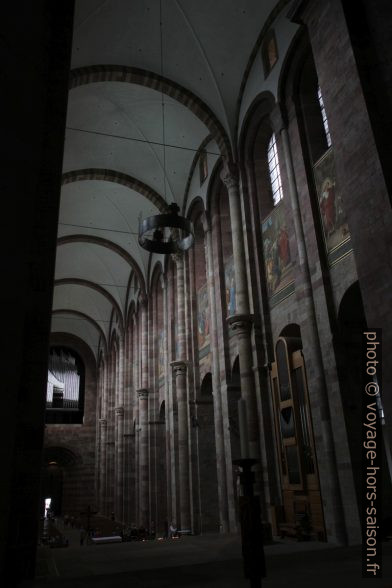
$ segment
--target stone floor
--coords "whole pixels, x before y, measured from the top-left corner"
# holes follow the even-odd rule
[[[176,540],[155,541],[83,546],[79,545],[80,531],[67,529],[66,533],[70,544],[68,548],[51,549],[39,548],[36,582],[23,585],[32,588],[123,588],[214,588],[248,588],[250,583],[243,578],[239,538],[235,536],[213,535],[186,537]],[[361,547],[357,546],[347,548],[335,547],[328,544],[285,540],[266,547],[267,577],[262,580],[262,588],[279,588],[284,587],[297,588],[345,588],[361,586],[384,588],[392,588],[392,543],[383,543],[383,579],[361,579]]]

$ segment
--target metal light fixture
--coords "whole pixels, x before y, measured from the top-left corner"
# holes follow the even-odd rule
[[[168,212],[165,214],[155,215],[139,221],[139,235],[138,239],[140,246],[148,251],[163,254],[170,254],[185,251],[191,247],[194,241],[194,231],[192,222],[178,214],[180,209],[176,203],[172,203],[168,208]]]
[[[162,254],[172,254],[188,250],[193,245],[194,239],[194,231],[192,222],[185,218],[179,215],[180,208],[175,202],[167,206],[167,213],[151,216],[143,220],[139,218],[139,234],[138,239],[139,245],[147,251]],[[164,95],[162,90],[161,94],[162,102],[162,123],[163,165],[164,194],[166,199],[166,159],[165,126]],[[162,0],[160,0],[160,38],[161,60],[161,77],[163,77],[163,46],[162,23]]]

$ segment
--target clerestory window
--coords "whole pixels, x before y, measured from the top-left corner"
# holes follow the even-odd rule
[[[317,93],[318,100],[321,112],[324,129],[327,142],[328,148],[331,147],[332,143],[329,128],[328,121],[325,108],[321,90],[320,86],[318,86]]]
[[[275,134],[273,133],[269,142],[267,152],[268,163],[271,186],[272,193],[273,205],[276,206],[283,197],[283,192],[282,188],[280,171],[276,140]]]

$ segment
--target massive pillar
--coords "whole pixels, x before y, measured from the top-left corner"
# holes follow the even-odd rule
[[[191,528],[190,493],[189,438],[188,407],[187,381],[186,339],[185,328],[185,290],[184,267],[184,255],[176,255],[175,259],[177,270],[177,352],[176,361],[172,362],[173,372],[175,380],[178,414],[178,459],[179,477],[180,509],[180,525],[183,530]]]
[[[139,337],[139,333],[138,322],[135,314],[133,317],[133,378],[134,384],[133,407],[133,427],[135,435],[134,440],[133,471],[133,486],[134,502],[133,507],[135,524],[138,524],[139,520],[140,486],[139,479],[140,472],[139,469],[139,443],[140,439],[139,422],[139,404],[137,390],[140,386],[140,360]]]
[[[242,457],[249,457],[260,459],[258,415],[253,366],[251,333],[253,318],[250,311],[246,267],[246,261],[239,186],[238,170],[234,165],[226,163],[221,174],[221,178],[227,188],[229,199],[230,215],[232,234],[236,295],[236,314],[227,318],[229,324],[237,336],[237,340],[240,368],[241,389],[242,399],[245,405],[247,436],[243,426],[240,431],[241,437]]]
[[[172,481],[174,477],[174,471],[172,474],[172,454],[171,431],[173,431],[173,409],[171,399],[169,396],[169,381],[168,358],[168,303],[167,280],[162,274],[161,282],[163,293],[163,311],[164,347],[164,356],[163,360],[164,370],[165,421],[165,427],[166,475],[166,499],[167,497],[166,511],[168,519],[173,520],[172,509]]]
[[[8,147],[2,152],[2,194],[7,201],[7,223],[2,224],[3,251],[2,264],[3,274],[12,277],[3,293],[7,311],[3,314],[4,336],[9,352],[2,366],[2,418],[0,450],[2,466],[0,500],[0,573],[2,585],[12,586],[20,580],[34,578],[34,573],[39,520],[42,509],[40,490],[45,413],[48,352],[61,177],[72,36],[73,1],[50,3],[38,0],[24,5],[9,4],[2,14],[2,84],[9,89],[3,96],[3,111],[9,114],[2,117],[2,143]]]
[[[101,514],[105,513],[106,483],[106,461],[107,445],[106,447],[107,439],[107,420],[104,418],[99,419],[100,443],[100,465],[99,474],[100,478],[99,483],[99,510]]]
[[[133,489],[131,485],[131,474],[133,462],[133,455],[130,450],[133,445],[134,435],[132,429],[132,407],[131,403],[132,393],[132,332],[128,329],[125,336],[124,367],[124,428],[123,459],[124,483],[123,516],[124,522],[129,525],[133,520],[133,516],[131,507],[133,494]]]
[[[366,2],[356,3],[339,0],[326,3],[320,0],[299,3],[292,16],[307,27],[318,78],[321,86],[333,143],[343,147],[335,161],[336,179],[347,220],[354,251],[356,267],[368,328],[382,328],[382,343],[384,358],[392,351],[392,315],[390,307],[390,286],[392,278],[392,268],[390,263],[392,214],[391,201],[392,174],[390,165],[391,153],[391,111],[390,70],[391,57],[390,28],[390,2]],[[387,392],[392,386],[392,363],[384,361],[382,368],[382,389],[386,391],[382,397],[385,423],[383,427],[386,444],[392,448],[392,395]]]
[[[123,522],[124,514],[123,504],[124,502],[124,367],[124,337],[121,337],[119,342],[117,366],[117,388],[115,414],[115,446],[116,460],[115,483],[115,503],[116,505],[115,510],[116,520]]]
[[[214,269],[212,243],[211,226],[206,223],[205,230],[206,235],[205,246],[207,277],[211,326],[210,332],[212,356],[212,381],[213,387],[214,421],[218,486],[219,508],[219,512],[221,531],[225,533],[229,531],[228,501],[226,471],[226,460],[224,440],[224,430],[222,404],[220,381],[220,371],[218,341],[217,320],[214,286]]]
[[[148,325],[147,314],[148,308],[147,303],[147,299],[143,298],[140,305],[141,313],[141,387],[138,391],[139,423],[139,501],[139,510],[140,524],[146,528],[149,527],[149,458],[148,403]]]
[[[123,406],[117,406],[115,410],[116,436],[115,440],[116,446],[115,448],[116,454],[115,490],[116,502],[115,512],[116,520],[123,522],[123,515],[124,485],[123,481],[124,451],[124,410]]]
[[[340,542],[346,542],[346,535],[342,505],[342,499],[340,491],[333,438],[331,419],[322,358],[311,279],[306,248],[304,231],[299,204],[299,199],[288,132],[278,105],[273,112],[271,117],[275,132],[279,132],[281,137],[288,180],[289,196],[297,247],[298,253],[298,278],[296,282],[297,297],[299,295],[307,318],[304,327],[304,345],[306,344],[313,383],[312,392],[310,396],[311,406],[321,415],[322,443],[317,444],[318,453],[322,458],[322,465],[320,473],[326,525],[330,535],[334,536]]]
[[[138,390],[139,418],[139,503],[139,524],[145,528],[149,528],[149,472],[148,449],[148,390],[144,389]]]

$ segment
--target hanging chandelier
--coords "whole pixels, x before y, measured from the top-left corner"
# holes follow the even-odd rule
[[[143,220],[139,217],[139,231],[138,242],[141,247],[150,252],[162,254],[172,254],[188,250],[192,245],[194,241],[194,231],[192,222],[184,217],[179,215],[180,207],[174,202],[167,206],[167,211],[163,214],[151,216]],[[162,118],[163,171],[164,195],[166,200],[166,158],[165,125],[164,96],[162,89],[161,96]],[[161,77],[163,77],[163,44],[162,21],[162,0],[160,0],[160,46],[161,68]]]
[[[194,232],[192,222],[178,214],[180,209],[176,203],[172,203],[168,208],[168,213],[151,216],[143,220],[139,219],[139,235],[138,239],[140,246],[148,251],[163,254],[170,254],[185,251],[191,247],[194,241]]]

